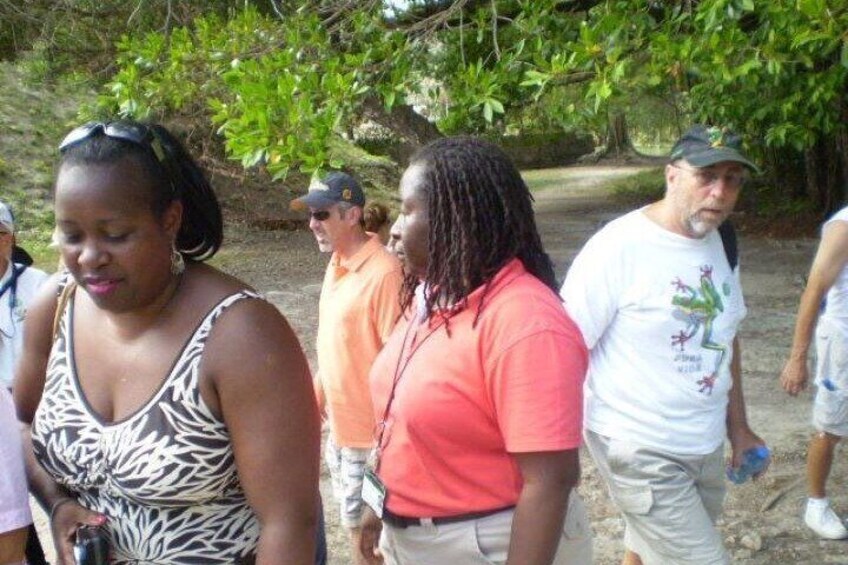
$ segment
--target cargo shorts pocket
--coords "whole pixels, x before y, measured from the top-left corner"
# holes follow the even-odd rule
[[[611,490],[612,497],[622,512],[638,515],[644,515],[648,514],[654,503],[654,498],[650,486],[615,485]]]

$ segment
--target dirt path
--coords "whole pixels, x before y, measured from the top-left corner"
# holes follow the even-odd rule
[[[777,388],[777,375],[789,346],[796,305],[816,242],[812,240],[769,240],[742,236],[740,240],[740,263],[749,315],[742,328],[744,381],[750,423],[774,450],[774,461],[767,477],[755,484],[730,488],[721,527],[734,562],[754,564],[793,564],[848,563],[848,546],[845,542],[821,542],[803,527],[799,518],[805,492],[798,480],[803,476],[806,441],[810,432],[810,392],[792,400]],[[227,234],[227,244],[217,263],[261,290],[283,311],[300,337],[312,364],[317,317],[317,303],[326,257],[319,255],[308,232],[263,232],[236,227]],[[561,279],[578,249],[596,229],[625,210],[610,204],[601,186],[610,179],[634,173],[636,168],[582,167],[527,173],[540,188],[537,193],[537,220],[546,248],[554,261]],[[596,476],[591,459],[584,457],[581,491],[588,504],[594,530],[596,564],[618,564],[621,554],[622,523]],[[347,552],[347,541],[339,523],[325,471],[322,476],[331,564],[352,563]],[[838,511],[848,514],[848,489],[844,488],[848,467],[844,456],[837,456],[831,481],[831,497]]]

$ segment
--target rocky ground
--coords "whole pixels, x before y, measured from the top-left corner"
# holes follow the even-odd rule
[[[804,528],[799,518],[804,498],[803,473],[811,403],[810,392],[793,399],[781,392],[776,379],[790,343],[795,308],[816,242],[809,239],[776,240],[742,235],[740,241],[740,262],[749,314],[741,332],[745,389],[751,426],[770,444],[775,457],[768,475],[754,484],[729,488],[724,516],[720,525],[734,562],[753,564],[795,564],[848,563],[848,543],[820,541]],[[228,243],[218,263],[227,270],[249,281],[280,307],[295,328],[313,364],[318,295],[326,257],[319,255],[309,231],[267,231],[241,224],[228,232]],[[610,202],[603,187],[606,180],[635,172],[632,168],[579,167],[527,173],[541,189],[537,192],[537,220],[547,249],[553,258],[561,277],[579,248],[600,225],[624,211]],[[584,456],[581,492],[586,501],[593,525],[596,564],[614,564],[621,559],[623,526],[595,472],[591,460]],[[325,472],[322,476],[331,564],[351,564],[345,533],[341,530]],[[848,489],[844,488],[848,464],[840,452],[833,468],[830,496],[838,512],[848,513]]]

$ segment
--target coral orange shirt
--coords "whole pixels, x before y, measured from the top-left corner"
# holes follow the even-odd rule
[[[502,268],[493,281],[475,328],[473,324],[484,289],[477,289],[468,297],[468,307],[448,320],[450,335],[437,314],[421,324],[404,318],[371,369],[371,385],[377,421],[383,418],[395,378],[397,383],[382,437],[379,476],[388,489],[386,507],[397,515],[417,517],[451,516],[515,505],[523,485],[519,468],[511,453],[569,450],[580,446],[582,422],[582,387],[587,367],[587,351],[579,330],[567,315],[556,293],[526,271],[517,258]]]
[[[372,363],[390,335],[400,315],[400,290],[403,279],[402,268],[398,260],[384,248],[376,236],[372,236],[359,251],[346,261],[341,261],[335,252],[326,271],[319,303],[319,317],[317,337],[317,352],[318,372],[326,402],[331,431],[335,444],[341,447],[368,448],[373,445],[375,423],[368,381],[368,376]]]

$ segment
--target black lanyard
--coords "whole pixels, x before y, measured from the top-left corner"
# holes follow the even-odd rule
[[[387,425],[387,419],[393,402],[395,398],[398,384],[405,372],[412,358],[422,345],[444,325],[444,320],[442,320],[428,333],[421,340],[416,343],[416,337],[418,333],[418,327],[423,323],[413,320],[407,327],[393,377],[392,385],[387,403],[380,422],[378,422],[379,431],[376,448],[377,455],[375,465],[375,473],[379,470],[381,459],[381,451],[384,446],[383,439]],[[416,328],[411,345],[411,349],[408,355],[404,361],[404,354],[406,350],[410,332],[414,326]],[[429,319],[424,322],[430,322]]]
[[[14,326],[15,326],[14,315],[14,310],[17,298],[17,284],[19,276],[28,268],[24,265],[17,265],[13,263],[10,277],[0,288],[0,300],[8,291],[9,295],[8,304],[9,310],[9,314],[12,326],[12,334],[8,335],[2,332],[3,335],[9,338],[13,337],[15,333]]]
[[[12,271],[9,279],[0,288],[0,299],[4,296],[6,292],[10,292],[10,300],[9,302],[11,308],[15,301],[17,293],[17,284],[20,274],[24,272],[27,267],[24,265],[20,265],[12,264]]]

